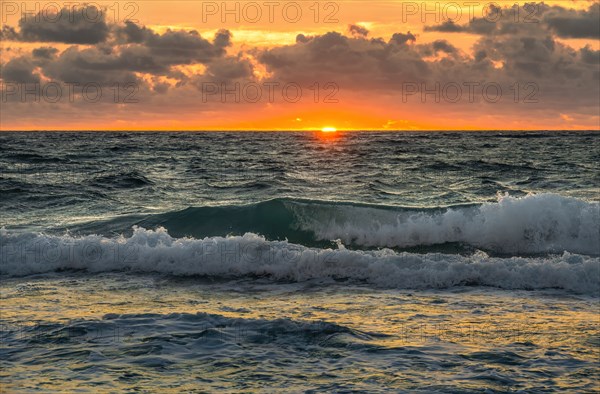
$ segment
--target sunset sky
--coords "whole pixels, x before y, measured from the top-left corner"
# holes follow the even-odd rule
[[[4,130],[303,130],[323,128],[397,130],[486,129],[600,129],[600,1],[583,0],[533,2],[514,7],[515,1],[478,2],[470,1],[411,2],[390,0],[362,2],[356,1],[258,1],[254,2],[148,1],[96,2],[86,5],[61,2],[1,2],[2,24],[0,58],[2,89],[0,127]]]

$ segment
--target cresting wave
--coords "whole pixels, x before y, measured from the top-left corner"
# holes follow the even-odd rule
[[[340,245],[338,249],[318,249],[292,244],[286,241],[268,241],[263,237],[249,233],[242,236],[195,238],[172,238],[165,229],[149,230],[136,227],[131,237],[122,236],[110,238],[92,235],[80,237],[33,234],[14,234],[0,229],[0,273],[4,276],[19,276],[65,270],[83,270],[87,272],[126,271],[145,273],[158,273],[187,276],[198,275],[222,278],[264,277],[276,280],[294,281],[319,280],[345,280],[364,282],[380,287],[393,288],[445,288],[467,285],[490,286],[508,289],[535,289],[558,288],[580,293],[596,295],[600,293],[600,258],[566,253],[561,255],[530,258],[493,258],[480,251],[470,256],[434,253],[416,254],[385,249],[374,251],[351,251]]]
[[[548,193],[521,197],[498,196],[498,202],[443,208],[406,208],[361,204],[285,199],[276,199],[251,205],[190,208],[180,211],[155,215],[122,217],[111,221],[86,224],[72,230],[80,234],[110,234],[127,232],[135,225],[146,228],[164,227],[175,237],[191,236],[196,238],[227,235],[241,235],[250,232],[262,235],[271,240],[287,240],[293,243],[316,247],[331,247],[331,241],[339,240],[358,249],[382,247],[398,249],[453,243],[467,245],[493,253],[514,255],[521,254],[540,254],[569,252],[596,256],[600,255],[600,204]]]
[[[470,207],[453,207],[443,210],[387,212],[371,208],[337,207],[328,215],[311,216],[302,205],[295,208],[302,228],[313,231],[318,239],[339,239],[348,244],[382,247],[405,247],[458,242],[495,252],[515,254],[559,253],[566,251],[591,255],[600,255],[600,203],[592,203],[555,194],[538,194],[518,198],[499,194],[497,203],[487,203]]]

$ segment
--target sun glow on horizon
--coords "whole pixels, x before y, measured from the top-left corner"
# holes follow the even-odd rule
[[[337,132],[337,129],[334,127],[323,127],[321,130],[321,132],[326,133],[333,133]]]

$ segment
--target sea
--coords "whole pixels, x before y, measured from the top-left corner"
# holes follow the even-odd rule
[[[600,132],[359,132],[0,132],[0,387],[2,392],[308,392],[539,393],[558,392],[592,393],[600,390]]]

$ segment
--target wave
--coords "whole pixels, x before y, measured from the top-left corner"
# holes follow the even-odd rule
[[[91,186],[108,189],[126,189],[139,188],[155,184],[143,175],[136,171],[100,176],[93,179],[90,183]]]
[[[498,196],[498,202],[437,208],[407,208],[375,205],[287,199],[276,199],[250,205],[190,208],[180,211],[144,216],[136,215],[82,225],[71,229],[80,234],[107,234],[127,232],[134,225],[149,228],[165,227],[175,237],[193,236],[197,238],[222,235],[242,235],[248,232],[260,234],[271,240],[287,240],[293,243],[316,247],[332,246],[332,241],[341,240],[344,244],[358,248],[378,248],[382,247],[413,251],[409,248],[437,245],[466,245],[496,254],[541,254],[569,252],[596,256],[600,254],[600,204],[553,194],[537,194],[518,198],[507,195]],[[458,251],[470,251],[464,248],[454,248]],[[425,248],[418,251],[432,251]]]
[[[340,341],[368,341],[374,338],[385,338],[389,335],[376,332],[367,332],[326,321],[306,321],[283,318],[274,319],[229,317],[222,315],[199,312],[194,314],[188,313],[172,313],[168,314],[152,313],[120,314],[110,313],[105,315],[100,319],[80,319],[62,323],[49,323],[24,327],[20,326],[13,327],[5,326],[2,333],[4,342],[12,341],[14,345],[21,341],[59,345],[64,344],[66,338],[83,340],[90,339],[116,340],[119,335],[127,333],[129,344],[135,338],[140,340],[140,344],[144,345],[151,341],[163,344],[171,339],[183,340],[188,339],[193,342],[186,345],[193,345],[246,340],[251,342],[280,341],[289,341],[292,337],[296,342],[301,341],[323,345],[334,344],[333,336]]]
[[[194,238],[174,238],[163,228],[151,230],[136,227],[130,237],[120,236],[111,238],[94,235],[75,237],[69,235],[57,236],[29,233],[11,233],[4,229],[0,231],[0,273],[4,276],[21,276],[67,270],[82,270],[88,272],[124,271],[189,276],[197,275],[228,279],[250,277],[262,277],[278,281],[335,280],[346,280],[362,282],[385,288],[448,288],[467,285],[490,286],[506,289],[540,289],[553,288],[594,295],[600,293],[600,258],[566,253],[553,256],[523,258],[517,257],[502,258],[489,256],[481,251],[468,256],[436,253],[416,254],[385,249],[373,251],[348,250],[341,243],[338,249],[326,249],[310,248],[285,241],[268,241],[263,237],[250,233],[241,236]]]
[[[565,251],[600,256],[600,203],[588,202],[555,194],[538,194],[517,198],[506,195],[499,196],[497,203],[486,203],[475,206],[462,206],[439,209],[412,211],[383,211],[379,209],[339,206],[320,215],[311,215],[309,207],[299,205],[295,208],[301,229],[313,231],[317,239],[339,239],[348,244],[379,247],[406,247],[457,242],[500,253],[559,253]]]

